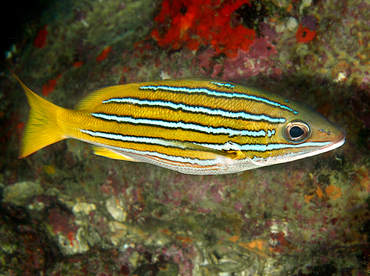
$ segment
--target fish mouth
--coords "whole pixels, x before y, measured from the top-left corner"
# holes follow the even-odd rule
[[[332,143],[318,151],[318,155],[320,153],[322,153],[333,150],[340,147],[345,143],[345,138],[347,137],[343,137],[343,138],[337,141]]]
[[[314,155],[315,155],[327,152],[335,149],[340,147],[345,143],[346,137],[346,133],[342,128],[338,128],[338,134],[337,134],[333,137],[337,138],[331,143],[324,147],[319,150],[316,151]]]
[[[346,133],[344,129],[338,127],[339,133],[340,134],[336,135],[337,139],[335,139],[335,141],[333,143],[334,148],[333,149],[337,148],[341,146],[345,143],[346,137]]]

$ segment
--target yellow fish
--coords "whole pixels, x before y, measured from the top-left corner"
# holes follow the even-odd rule
[[[306,105],[260,89],[222,81],[199,79],[190,79],[155,81],[113,86],[104,88],[91,93],[72,110],[56,106],[34,93],[17,78],[24,90],[31,108],[21,145],[19,157],[23,158],[46,146],[67,138],[74,138],[94,145],[95,154],[115,159],[139,162],[146,162],[187,174],[227,174],[300,159],[329,151],[341,146],[345,141],[346,134],[343,130]]]

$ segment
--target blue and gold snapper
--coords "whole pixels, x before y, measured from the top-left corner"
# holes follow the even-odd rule
[[[137,83],[107,87],[91,93],[72,110],[59,107],[51,103],[34,93],[17,78],[25,91],[30,107],[29,117],[22,140],[19,157],[23,158],[44,147],[66,138],[72,138],[93,144],[95,154],[115,159],[138,162],[146,162],[187,174],[227,174],[297,160],[332,150],[344,144],[346,135],[344,130],[337,126],[303,103],[296,102],[270,92],[255,88],[222,81],[195,79],[168,80]]]

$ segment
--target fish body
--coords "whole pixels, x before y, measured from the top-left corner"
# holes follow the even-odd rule
[[[23,158],[46,146],[66,138],[74,138],[94,145],[95,154],[115,159],[139,162],[146,162],[187,174],[220,174],[233,173],[269,165],[287,162],[323,153],[341,146],[345,141],[346,132],[303,103],[296,102],[270,92],[255,88],[222,81],[195,79],[168,80],[136,83],[107,87],[91,93],[72,110],[59,107],[42,98],[30,90],[18,79],[23,87],[31,107],[28,121],[22,141],[19,157]]]

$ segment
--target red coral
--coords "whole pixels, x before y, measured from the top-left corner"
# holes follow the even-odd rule
[[[192,50],[197,50],[201,44],[206,45],[212,45],[217,54],[225,53],[228,57],[236,57],[238,49],[248,51],[255,38],[255,31],[246,28],[240,23],[236,26],[232,26],[232,13],[245,4],[251,5],[248,0],[232,1],[234,0],[202,0],[200,4],[200,0],[164,0],[160,14],[155,19],[161,29],[164,27],[165,31],[153,30],[152,35],[157,41],[159,46],[164,47],[169,47],[173,49],[178,49],[186,47]],[[170,24],[170,28],[166,28],[166,24]]]
[[[50,79],[47,84],[43,85],[42,92],[42,93],[44,96],[48,96],[54,89],[54,88],[57,83],[58,82],[54,79]]]
[[[82,61],[77,61],[73,63],[73,67],[76,67],[77,68],[83,65],[85,63]]]
[[[296,39],[298,43],[306,43],[312,40],[316,35],[316,31],[314,30],[311,31],[309,28],[301,26],[303,25],[301,24],[300,24],[297,31],[296,35]]]
[[[38,33],[36,39],[34,41],[33,45],[38,48],[43,48],[46,44],[47,37],[48,33],[47,29],[47,25],[45,25]]]
[[[104,48],[100,55],[96,57],[96,61],[100,63],[101,62],[106,59],[108,55],[111,51],[112,50],[112,46],[108,46]]]

